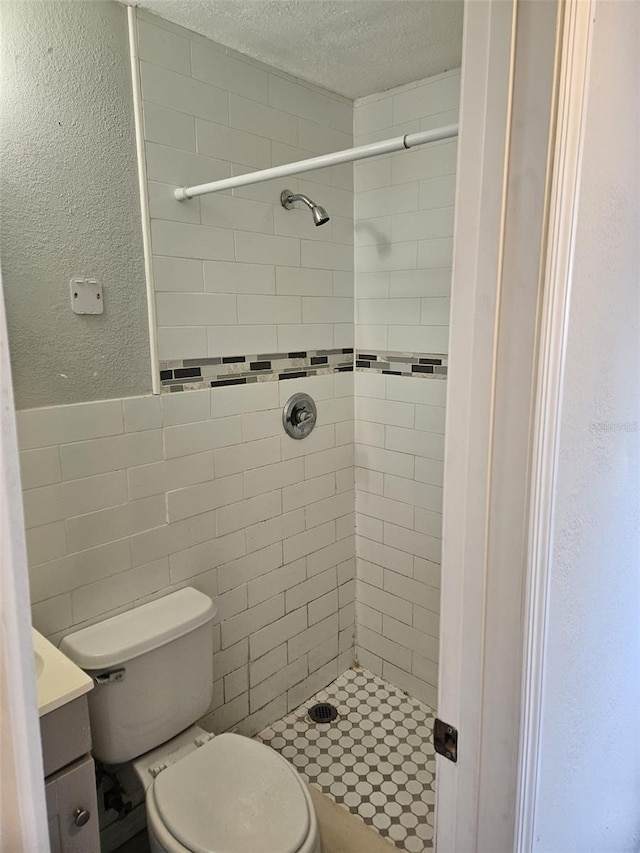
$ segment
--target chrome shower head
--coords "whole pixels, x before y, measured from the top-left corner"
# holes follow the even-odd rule
[[[284,190],[281,194],[281,205],[287,209],[292,209],[295,202],[300,201],[304,203],[311,211],[314,223],[317,226],[322,225],[329,221],[330,217],[326,211],[322,206],[318,205],[305,195],[301,194],[294,194],[289,190]]]
[[[316,226],[322,225],[328,222],[330,218],[328,214],[322,206],[316,205],[312,207],[312,215],[314,222]]]

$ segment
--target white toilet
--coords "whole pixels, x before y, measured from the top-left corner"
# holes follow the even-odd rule
[[[88,694],[94,757],[107,765],[131,761],[145,789],[149,841],[153,853],[321,853],[317,821],[309,792],[295,768],[275,751],[256,741],[234,734],[213,735],[192,724],[208,710],[212,694],[212,621],[217,610],[209,597],[189,587],[65,637],[59,648],[94,679],[96,687]]]

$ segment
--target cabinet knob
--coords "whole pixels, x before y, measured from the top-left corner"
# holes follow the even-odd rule
[[[90,812],[86,809],[80,808],[76,808],[73,814],[74,824],[78,827],[82,827],[89,821],[91,816]]]

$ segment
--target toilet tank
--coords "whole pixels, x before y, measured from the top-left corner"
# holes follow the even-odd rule
[[[59,648],[94,679],[95,687],[88,695],[94,757],[106,764],[116,764],[126,762],[159,745],[194,723],[208,710],[212,696],[213,619],[216,613],[215,605],[209,597],[192,588],[186,588],[66,636]]]

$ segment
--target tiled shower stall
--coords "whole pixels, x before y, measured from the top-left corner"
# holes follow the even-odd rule
[[[443,452],[456,144],[450,141],[361,163],[338,166],[177,203],[174,187],[212,180],[457,121],[459,74],[456,70],[353,102],[270,68],[139,10],[138,28],[161,392],[21,409],[18,418],[34,625],[56,642],[68,632],[189,584],[217,599],[212,703],[203,724],[217,732],[233,728],[251,736],[290,712],[346,671],[356,661],[416,699],[436,708]],[[298,390],[311,394],[318,406],[318,424],[308,439],[296,442],[282,432],[281,407]],[[307,210],[286,211],[278,200],[284,188],[306,193],[329,211],[331,222],[316,229]]]

